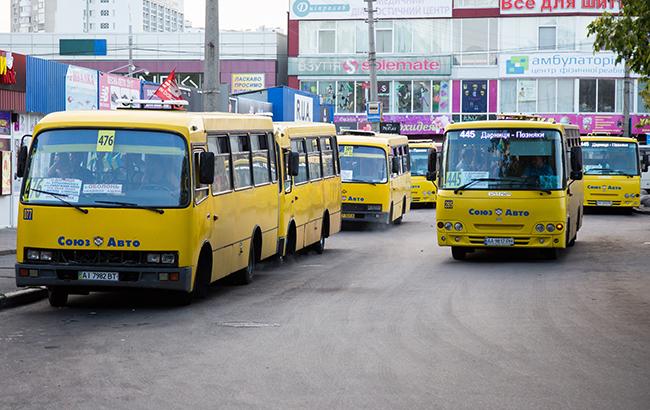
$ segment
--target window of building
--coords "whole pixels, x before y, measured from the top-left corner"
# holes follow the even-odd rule
[[[420,113],[431,112],[431,82],[424,80],[417,80],[413,82],[413,112]]]
[[[318,94],[320,95],[321,99],[324,104],[336,104],[336,82],[332,81],[320,81],[318,85]]]
[[[375,35],[376,43],[376,49],[377,53],[393,53],[393,21],[379,21],[376,25]]]
[[[356,21],[356,43],[355,47],[356,53],[367,53],[369,45],[368,32],[368,28],[367,24],[363,21]]]
[[[575,113],[574,100],[575,89],[574,85],[575,83],[574,79],[558,79],[557,82],[557,112],[562,113]]]
[[[413,28],[418,24],[413,20],[398,20],[394,22],[395,38],[395,53],[409,53],[413,52]]]
[[[391,111],[390,97],[391,81],[378,81],[378,97],[382,107],[382,112],[387,112]]]
[[[556,27],[543,27],[541,25],[538,29],[538,50],[556,50]]]
[[[454,64],[459,65],[492,65],[496,64],[496,52],[498,49],[498,20],[494,18],[479,18],[475,19],[457,19],[453,20],[453,40]]]
[[[411,81],[394,81],[395,98],[394,99],[395,103],[394,112],[405,113],[410,113],[412,109],[412,86]]]
[[[336,53],[336,22],[324,22],[323,26],[318,31],[318,53]]]
[[[616,105],[615,106],[616,98],[616,80],[610,80],[598,79],[597,89],[598,87],[597,93],[598,97],[597,102],[597,108],[598,112],[614,112]]]
[[[342,54],[355,54],[355,42],[351,40],[354,38],[356,31],[356,21],[338,21],[336,24],[337,41],[336,42],[337,49],[336,52]]]
[[[643,81],[638,81],[637,102],[637,112],[642,113],[646,113],[650,112],[650,106],[646,105],[641,93],[646,87],[647,83]]]
[[[316,94],[317,92],[317,82],[315,81],[301,81],[301,83],[300,90]]]
[[[110,27],[109,23],[101,23],[100,25],[100,29],[109,29]]]
[[[579,79],[579,112],[614,112],[616,105],[616,81],[607,79]]]
[[[338,81],[337,104],[337,113],[352,113],[354,110],[354,81]]]
[[[358,81],[355,84],[355,113],[366,113],[366,105],[368,96],[369,84],[368,82]]]
[[[541,113],[569,113],[574,112],[573,106],[574,96],[574,86],[573,79],[521,79],[517,80],[502,80],[500,83],[500,112]]]

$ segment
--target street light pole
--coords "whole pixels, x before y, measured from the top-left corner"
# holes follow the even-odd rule
[[[375,20],[374,15],[375,11],[374,6],[374,0],[365,0],[367,3],[368,25],[369,47],[368,56],[370,80],[370,97],[368,103],[378,101],[378,91],[377,76],[376,57],[375,34]],[[372,122],[371,125],[373,131],[378,132],[379,130],[379,123]]]
[[[219,84],[220,80],[219,57],[219,25],[218,0],[206,0],[205,44],[203,87],[203,109],[207,112],[219,110]]]
[[[623,130],[623,137],[630,137],[630,108],[631,98],[630,75],[630,69],[628,64],[626,60],[624,67],[624,76],[623,99],[623,113],[624,117]]]

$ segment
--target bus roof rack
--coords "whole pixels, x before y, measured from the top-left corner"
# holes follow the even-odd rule
[[[518,120],[535,121],[544,122],[555,123],[555,119],[532,114],[512,113],[502,113],[497,115],[497,120]]]
[[[160,100],[138,99],[126,99],[123,98],[115,100],[117,104],[121,104],[116,108],[121,109],[160,109],[180,107],[184,107],[189,105],[188,101],[184,100]]]
[[[374,136],[377,134],[376,133],[372,131],[356,130],[352,130],[346,129],[348,130],[342,130],[340,131],[340,135],[350,135],[369,136]]]

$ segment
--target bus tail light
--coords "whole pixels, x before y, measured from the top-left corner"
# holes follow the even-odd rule
[[[169,280],[172,281],[178,281],[179,279],[179,273],[177,272],[172,272],[174,273],[169,273]]]
[[[29,271],[27,269],[23,268],[22,268],[20,269],[19,270],[19,276],[21,277],[25,277],[29,276]]]

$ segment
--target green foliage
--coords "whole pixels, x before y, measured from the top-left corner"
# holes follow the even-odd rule
[[[589,37],[595,34],[594,51],[610,50],[617,54],[617,62],[626,61],[631,71],[641,75],[646,80],[650,77],[650,0],[624,0],[620,15],[616,16],[606,13],[589,24],[588,29]],[[646,81],[646,88],[641,94],[646,103],[650,107],[650,82]]]

